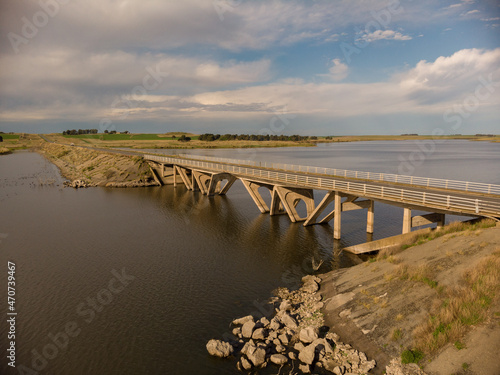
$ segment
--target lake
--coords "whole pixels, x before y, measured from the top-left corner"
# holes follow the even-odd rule
[[[342,239],[334,244],[331,224],[306,227],[290,223],[288,216],[261,215],[240,181],[235,184],[226,196],[207,197],[186,190],[183,185],[129,189],[92,188],[76,190],[62,187],[62,179],[56,167],[34,152],[18,152],[0,157],[0,246],[3,268],[1,279],[5,286],[7,279],[7,260],[16,263],[16,363],[46,374],[236,374],[235,362],[211,358],[206,351],[205,344],[210,338],[222,338],[232,319],[252,313],[266,313],[265,301],[277,286],[295,287],[302,276],[313,271],[311,265],[322,263],[318,273],[352,265],[353,259],[337,251],[343,247],[366,241],[366,212],[362,210],[345,213],[342,219]],[[403,141],[323,144],[317,147],[266,149],[151,150],[157,153],[186,153],[210,156],[389,173],[410,173],[416,176],[431,177],[500,184],[500,143],[448,141],[435,145]],[[402,226],[402,209],[376,203],[374,239],[400,234]],[[3,374],[19,374],[7,366],[4,357],[1,367]],[[2,343],[8,335],[5,322],[1,327]],[[262,373],[276,373],[278,368],[271,368]],[[318,202],[324,193],[318,193],[315,198]]]

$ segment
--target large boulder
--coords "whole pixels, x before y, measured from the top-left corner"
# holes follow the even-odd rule
[[[318,335],[314,328],[312,327],[308,327],[303,329],[302,329],[299,334],[299,339],[304,343],[311,343],[317,339],[318,339]]]
[[[254,319],[252,315],[249,315],[247,316],[233,320],[232,324],[235,325],[243,325],[249,321],[254,321]]]
[[[287,357],[281,354],[272,354],[270,358],[271,362],[277,365],[281,365],[287,363],[288,361]]]
[[[263,328],[258,328],[254,330],[252,334],[252,339],[257,340],[264,340],[265,338],[265,329]]]
[[[243,324],[242,328],[241,333],[244,338],[251,338],[255,325],[255,321],[254,323],[252,319],[251,321],[247,321],[247,322]]]
[[[226,342],[219,340],[212,339],[207,343],[206,348],[210,355],[218,357],[223,358],[230,356],[234,351],[234,349],[232,345]]]
[[[287,313],[283,313],[280,317],[281,322],[288,328],[294,330],[296,330],[298,326],[298,325],[295,319]]]
[[[299,360],[304,363],[310,365],[314,362],[316,345],[312,344],[310,344],[302,349],[299,353]]]
[[[266,351],[264,348],[260,347],[255,347],[257,348],[252,348],[247,352],[247,356],[254,366],[257,367],[261,366],[264,364],[266,355]]]

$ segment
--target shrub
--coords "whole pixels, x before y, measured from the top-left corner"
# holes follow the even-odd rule
[[[410,349],[403,351],[401,355],[401,361],[403,364],[416,363],[417,363],[422,360],[424,356],[423,353],[417,350],[408,350]]]

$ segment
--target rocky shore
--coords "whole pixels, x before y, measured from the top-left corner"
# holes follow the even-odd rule
[[[302,285],[298,290],[292,291],[285,288],[280,288],[275,291],[276,296],[268,302],[275,308],[272,316],[256,317],[251,315],[236,319],[231,323],[232,334],[224,340],[213,339],[208,342],[206,346],[210,355],[223,358],[228,357],[234,358],[236,367],[241,371],[248,371],[265,367],[269,365],[279,366],[287,371],[306,374],[313,372],[320,374],[334,374],[338,375],[351,374],[366,374],[377,365],[374,360],[369,360],[365,354],[342,342],[337,334],[331,332],[325,327],[322,312],[323,304],[319,289],[320,278],[310,275],[302,278]]]
[[[258,373],[261,368],[275,366],[277,374],[333,374],[442,375],[500,375],[500,364],[497,350],[500,340],[500,268],[486,265],[500,263],[500,226],[489,227],[478,224],[467,226],[461,231],[448,233],[436,239],[391,255],[382,255],[355,266],[332,271],[318,276],[309,275],[302,278],[302,285],[298,290],[277,289],[269,302],[273,312],[266,316],[245,316],[231,322],[231,332],[208,342],[207,347],[209,355],[232,359],[239,370],[248,373]],[[474,324],[467,323],[454,337],[444,324],[430,332],[430,340],[446,339],[438,349],[422,341],[418,333],[450,302],[457,284],[463,288],[470,276],[475,274],[488,279],[492,287],[488,289],[488,298],[480,300],[477,306],[482,309],[483,318]],[[408,358],[417,349],[422,353],[418,359]]]

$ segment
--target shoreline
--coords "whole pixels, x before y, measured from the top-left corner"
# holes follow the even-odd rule
[[[158,186],[154,180],[148,163],[140,156],[132,156],[88,149],[76,146],[68,146],[49,143],[45,143],[40,148],[33,150],[39,153],[58,168],[62,176],[68,180],[65,184],[65,186],[77,188],[92,187],[112,187],[116,188]]]
[[[493,288],[489,304],[482,310],[483,318],[472,324],[467,324],[455,333],[444,328],[430,332],[430,342],[421,339],[423,329],[444,302],[451,298],[457,285],[465,285],[468,275],[478,271],[483,263],[493,261],[500,265],[500,224],[485,222],[463,224],[460,231],[453,231],[419,245],[381,253],[370,260],[354,266],[304,278],[302,287],[294,292],[279,287],[271,301],[276,314],[264,320],[283,322],[279,319],[285,312],[296,319],[298,327],[288,340],[292,344],[278,353],[273,345],[274,340],[260,344],[255,340],[244,343],[250,337],[240,336],[242,327],[238,324],[251,317],[238,318],[232,322],[234,339],[225,336],[234,347],[228,355],[237,359],[237,366],[246,370],[253,368],[252,359],[241,347],[262,347],[266,350],[265,359],[271,365],[279,360],[271,358],[273,354],[285,354],[286,360],[281,357],[280,365],[287,366],[284,373],[301,365],[301,373],[348,373],[346,365],[337,357],[327,357],[322,349],[328,346],[320,340],[326,340],[332,349],[331,354],[348,347],[356,352],[361,366],[361,358],[367,358],[363,365],[372,360],[377,363],[373,369],[362,368],[364,372],[357,372],[357,368],[351,368],[349,373],[433,375],[466,374],[496,375],[500,372],[500,368],[494,348],[500,343],[500,269],[496,274],[498,289]],[[312,292],[316,305],[305,314],[322,317],[309,326],[302,323],[305,319],[296,311],[304,311],[302,300],[288,297],[292,294],[303,294],[312,280],[317,281],[318,290]],[[314,330],[313,341],[302,341],[303,329]],[[298,357],[306,347],[315,355]],[[258,328],[268,329],[266,325],[258,326],[260,320],[255,320]],[[309,349],[314,342],[316,351]],[[291,301],[291,309],[286,308]]]

